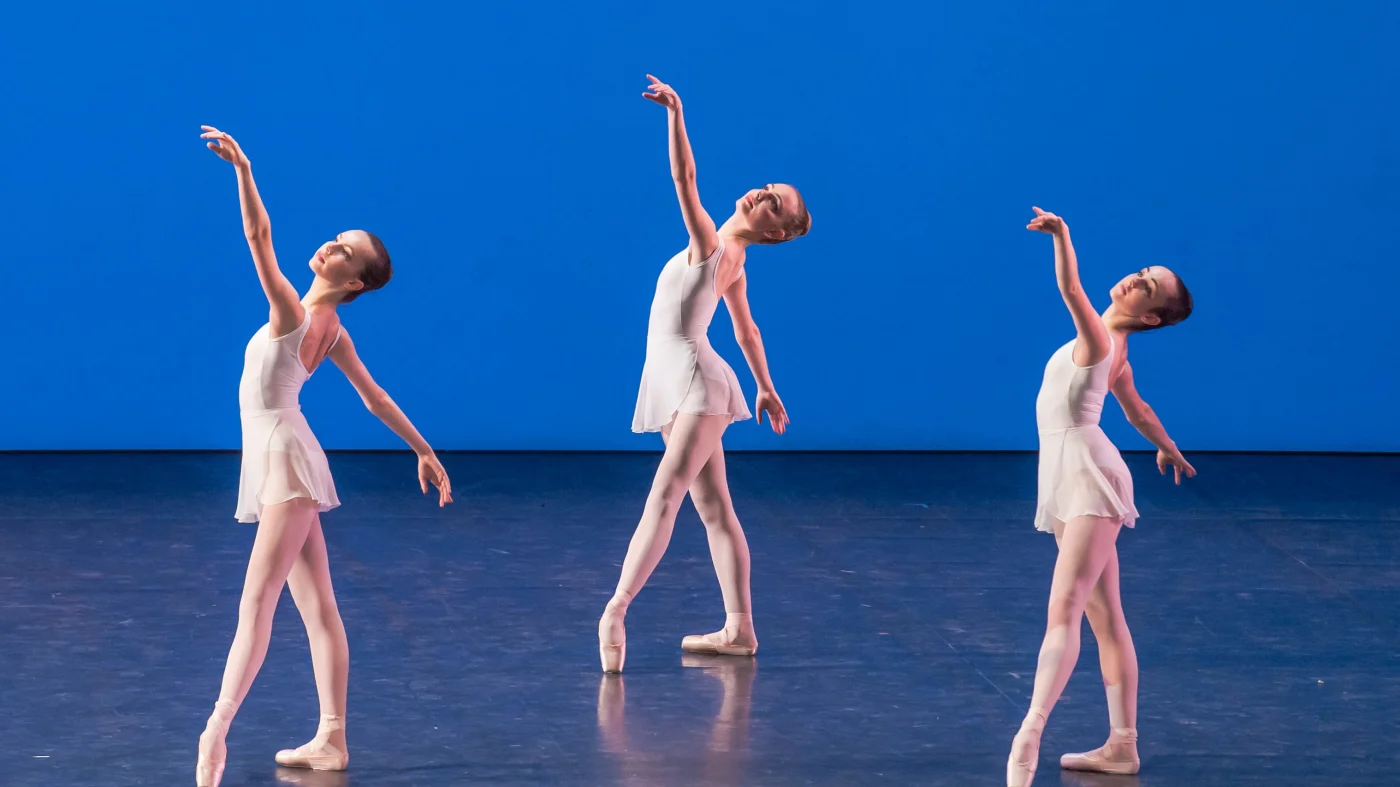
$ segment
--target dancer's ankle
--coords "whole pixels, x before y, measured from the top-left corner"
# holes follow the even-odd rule
[[[727,612],[725,626],[726,629],[735,628],[742,630],[752,629],[753,625],[751,613],[743,613]]]
[[[317,737],[341,751],[345,751],[346,732],[345,727],[345,718],[343,713],[337,714],[330,714],[322,712],[319,727],[318,725]]]
[[[614,596],[610,599],[605,608],[605,614],[625,615],[633,598],[632,594],[625,591],[617,591]]]
[[[1030,730],[1040,734],[1043,731],[1048,719],[1048,715],[1043,709],[1036,707],[1031,707],[1022,721],[1021,730]]]
[[[210,726],[218,726],[227,728],[236,714],[238,706],[233,700],[221,698],[215,702],[214,708],[208,720]]]

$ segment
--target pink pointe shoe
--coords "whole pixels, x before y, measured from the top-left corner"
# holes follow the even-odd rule
[[[295,749],[278,751],[275,756],[275,761],[284,767],[303,768],[319,771],[344,771],[348,766],[348,751],[343,751],[328,742],[331,734],[344,728],[343,717],[322,713],[316,736],[309,742]]]
[[[1061,767],[1066,770],[1094,772],[1115,775],[1136,775],[1140,769],[1140,762],[1137,750],[1137,730],[1130,729],[1112,729],[1107,744],[1090,752],[1064,754],[1061,759]]]
[[[1013,741],[1007,764],[1007,787],[1030,787],[1037,769],[1041,736],[1046,720],[1045,714],[1033,708],[1027,715]]]
[[[626,603],[617,601],[616,597],[607,606],[599,622],[598,634],[601,666],[604,673],[622,673],[626,656],[626,640],[624,620],[627,608]]]
[[[205,731],[200,735],[196,771],[196,787],[219,787],[225,769],[227,752],[225,739],[236,709],[230,701],[218,701],[208,720]]]
[[[684,638],[681,646],[683,651],[689,653],[731,656],[754,656],[759,648],[751,617],[749,613],[728,613],[723,630],[703,635],[689,635]]]

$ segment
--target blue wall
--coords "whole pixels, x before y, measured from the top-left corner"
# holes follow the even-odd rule
[[[360,225],[383,236],[396,260],[395,282],[342,312],[370,369],[439,448],[655,449],[656,438],[629,433],[654,277],[686,240],[667,174],[664,111],[640,99],[646,71],[673,82],[686,102],[705,202],[720,220],[742,190],[780,179],[802,187],[816,220],[809,238],[750,254],[751,298],[794,428],[782,439],[748,421],[729,432],[731,449],[1021,449],[1035,446],[1033,403],[1045,359],[1073,330],[1055,290],[1050,240],[1023,230],[1032,203],[1062,213],[1074,227],[1085,283],[1103,305],[1118,277],[1150,263],[1174,266],[1195,292],[1198,312],[1186,325],[1134,341],[1138,384],[1184,449],[1400,450],[1396,313],[1396,59],[1383,55],[1400,30],[1394,2],[1043,3],[476,3],[315,2],[238,5],[153,1],[129,10],[91,4],[9,6],[0,29],[0,71],[4,72],[0,196],[6,267],[0,449],[238,447],[237,384],[244,344],[267,314],[240,232],[233,173],[196,139],[201,122],[233,132],[253,158],[284,268],[300,288],[311,281],[304,262],[325,238]],[[311,421],[327,448],[398,446],[328,364],[303,395]],[[754,386],[721,311],[712,333],[752,398]],[[1115,414],[1109,432],[1126,449],[1146,446]]]

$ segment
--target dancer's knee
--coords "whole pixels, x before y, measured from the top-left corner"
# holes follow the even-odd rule
[[[704,525],[710,530],[732,531],[737,529],[739,524],[730,506],[723,496],[716,494],[691,490],[691,499]]]
[[[1051,625],[1061,624],[1062,625],[1077,624],[1084,613],[1090,596],[1092,585],[1088,583],[1075,582],[1065,589],[1052,592],[1048,607],[1048,618]]]
[[[743,531],[737,517],[727,510],[720,510],[709,516],[702,514],[701,518],[708,532],[716,534],[722,534],[738,538]]]
[[[333,632],[343,628],[343,623],[339,614],[337,605],[333,599],[324,600],[318,599],[297,604],[298,608],[305,626],[309,631],[326,631]]]
[[[256,624],[270,618],[275,610],[276,603],[280,595],[280,588],[271,589],[264,586],[253,586],[245,589],[239,605],[239,617],[240,623]]]
[[[1106,628],[1110,619],[1110,611],[1108,606],[1099,595],[1091,595],[1085,605],[1085,612],[1094,628],[1097,636],[1098,631],[1102,628]]]
[[[1098,595],[1094,595],[1088,600],[1085,611],[1089,618],[1094,630],[1096,638],[1102,641],[1113,642],[1129,639],[1128,627],[1121,606],[1110,601]]]
[[[686,484],[678,480],[664,480],[659,479],[653,487],[648,497],[646,507],[663,516],[672,515],[678,510],[687,490]]]
[[[1095,635],[1102,643],[1116,645],[1131,642],[1131,635],[1125,620],[1121,613],[1115,614],[1105,613],[1104,618],[1105,622],[1100,631],[1096,630]]]

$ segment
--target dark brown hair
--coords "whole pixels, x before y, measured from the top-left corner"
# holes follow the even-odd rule
[[[390,256],[383,242],[373,233],[365,231],[370,243],[374,256],[365,261],[360,273],[359,278],[363,286],[360,290],[350,292],[342,299],[341,303],[348,303],[363,294],[384,287],[392,277],[392,266]]]
[[[786,234],[784,238],[775,240],[766,238],[756,241],[760,244],[771,245],[783,243],[809,233],[812,222],[811,216],[805,205],[805,201],[799,191],[793,186],[793,190],[797,197],[797,212],[793,219],[782,228]]]
[[[1193,308],[1193,298],[1180,276],[1174,273],[1177,291],[1175,295],[1154,312],[1161,321],[1156,325],[1144,325],[1140,330],[1145,331],[1168,327],[1182,322],[1192,314]]]

